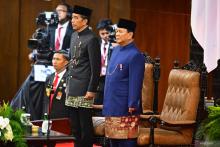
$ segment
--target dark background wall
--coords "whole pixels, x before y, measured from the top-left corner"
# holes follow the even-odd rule
[[[95,29],[96,23],[102,18],[111,18],[115,24],[120,17],[134,19],[137,23],[137,30],[135,36],[135,41],[138,47],[143,51],[145,51],[154,58],[158,56],[161,58],[161,76],[159,86],[159,107],[161,110],[167,86],[167,80],[169,72],[172,67],[172,63],[176,59],[180,61],[181,65],[187,63],[189,60],[190,24],[190,10],[191,0],[143,0],[66,0],[71,6],[76,4],[88,7],[93,9],[93,12],[91,22],[91,26]],[[53,11],[60,0],[45,1],[41,0],[0,0],[0,42],[1,46],[0,61],[0,90],[1,94],[0,96],[1,100],[10,100],[15,94],[29,73],[31,68],[30,63],[28,60],[27,56],[30,51],[27,47],[27,41],[36,29],[35,19],[39,12],[46,11]]]

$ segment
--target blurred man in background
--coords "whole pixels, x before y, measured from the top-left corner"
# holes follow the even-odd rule
[[[107,65],[110,58],[110,52],[112,45],[111,47],[111,42],[109,41],[109,37],[110,33],[109,30],[112,24],[111,20],[109,19],[102,19],[97,25],[97,29],[99,34],[100,40],[101,59],[101,70],[99,82],[97,93],[96,97],[94,101],[94,105],[95,109],[96,107],[98,108],[94,110],[96,116],[100,116],[102,115],[102,111],[100,106],[102,106],[103,102],[104,92],[105,78]]]

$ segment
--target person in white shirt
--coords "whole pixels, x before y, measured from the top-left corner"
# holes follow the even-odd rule
[[[68,4],[64,3],[57,4],[56,11],[58,15],[59,22],[57,26],[55,27],[50,27],[49,32],[50,43],[50,47],[51,49],[56,51],[59,50],[66,50],[68,51],[70,47],[70,39],[73,32],[73,30],[72,26],[70,22],[71,19],[72,9]]]
[[[99,82],[98,90],[96,97],[94,101],[94,107],[96,108],[97,105],[99,105],[99,106],[103,104],[104,89],[105,79],[107,65],[110,57],[109,52],[111,47],[111,42],[109,40],[109,36],[110,34],[109,29],[112,24],[112,21],[109,19],[102,19],[97,25],[97,29],[99,34],[100,40],[101,58],[101,70]],[[102,110],[100,109],[96,109],[95,108],[94,112],[96,116],[101,116]]]
[[[72,26],[70,22],[71,18],[72,10],[71,6],[65,3],[62,3],[58,4],[55,11],[56,11],[58,18],[58,24],[55,26],[49,26],[48,39],[50,50],[54,51],[61,50],[61,49],[64,50],[68,51],[70,47],[70,41],[73,30]],[[36,57],[38,53],[37,50],[33,50],[28,56],[29,60],[34,62],[36,61]],[[44,25],[43,27],[45,27]]]

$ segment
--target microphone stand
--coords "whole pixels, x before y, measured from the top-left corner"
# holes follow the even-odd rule
[[[49,141],[50,133],[50,117],[51,107],[50,109],[51,98],[50,98],[53,93],[54,94],[53,86],[53,84],[49,84],[50,89],[51,88],[49,96],[48,111],[49,109],[48,114],[48,118],[47,119],[48,123],[47,126],[48,124],[47,129],[47,147],[49,147],[50,143]],[[55,96],[53,94],[53,97]]]
[[[50,109],[51,98],[50,98],[53,93],[54,94],[53,86],[53,84],[49,83],[49,86],[51,90],[50,91],[49,97],[48,110],[49,110],[48,113],[48,118],[47,119],[48,123],[47,126],[48,124],[47,129],[47,147],[49,147],[50,143],[49,141],[50,133],[50,115],[51,109],[50,111],[51,107]],[[47,31],[47,35],[49,32],[49,22],[47,21],[45,22],[47,26],[46,29]],[[55,96],[53,94],[53,97]]]

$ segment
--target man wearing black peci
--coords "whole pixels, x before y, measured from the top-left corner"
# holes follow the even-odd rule
[[[75,147],[92,147],[93,138],[92,109],[93,100],[95,96],[97,88],[99,78],[100,74],[101,57],[99,41],[97,36],[90,30],[88,26],[92,10],[84,7],[79,6],[75,6],[73,10],[72,19],[72,25],[75,32],[72,34],[69,54],[71,58],[72,62],[69,67],[69,75],[70,77],[67,82],[67,96],[65,104],[69,107],[70,113],[69,111],[72,126],[72,130],[73,134],[76,139],[74,143],[75,143]]]

